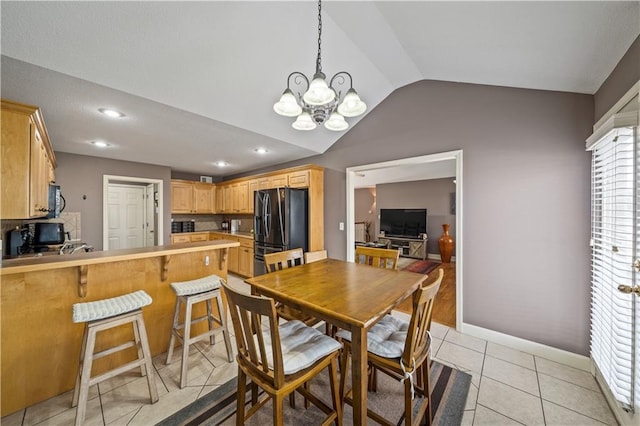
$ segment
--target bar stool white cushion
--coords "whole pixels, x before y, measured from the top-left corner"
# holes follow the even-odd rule
[[[74,323],[93,321],[118,315],[130,312],[151,304],[153,300],[143,289],[135,292],[112,298],[95,301],[91,302],[79,303],[74,304],[72,308],[72,319]]]
[[[222,280],[222,278],[214,274],[209,276],[193,280],[188,281],[171,283],[171,286],[177,296],[186,296],[205,292],[215,290],[220,288]]]
[[[409,326],[409,322],[400,319],[391,315],[385,315],[381,320],[370,329],[367,335],[368,351],[385,358],[397,358],[402,356]],[[351,342],[351,333],[345,330],[340,330],[335,336]]]
[[[284,372],[285,375],[293,374],[310,366],[316,361],[333,352],[340,349],[342,346],[338,341],[309,326],[298,320],[292,320],[286,322],[279,326],[279,330],[282,352]],[[273,364],[271,344],[271,337],[269,333],[264,333],[267,356],[269,368],[273,369]]]

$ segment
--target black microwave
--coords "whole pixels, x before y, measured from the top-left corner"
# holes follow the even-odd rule
[[[60,185],[49,184],[48,205],[48,213],[46,218],[58,218],[66,206],[66,202],[64,198],[61,193]]]

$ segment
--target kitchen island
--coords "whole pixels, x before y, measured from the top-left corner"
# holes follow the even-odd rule
[[[145,290],[154,301],[143,310],[152,356],[167,351],[176,297],[170,286],[171,282],[190,280],[212,274],[227,278],[227,261],[229,249],[240,246],[236,240],[216,240],[136,249],[128,249],[4,260],[0,269],[1,391],[1,417],[74,388],[84,323],[75,324],[71,321],[73,304],[118,296],[138,290]],[[135,358],[135,348],[97,360],[94,364],[94,374]],[[98,336],[96,350],[100,350],[133,333],[129,328],[109,330]]]

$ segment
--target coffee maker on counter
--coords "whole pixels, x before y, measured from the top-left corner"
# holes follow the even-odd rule
[[[30,252],[29,251],[29,246],[32,236],[27,226],[21,227],[23,228],[16,227],[16,229],[7,232],[7,239],[6,256],[16,256]]]
[[[229,230],[230,226],[230,223],[228,219],[224,219],[221,224],[222,230],[226,230],[225,231]]]

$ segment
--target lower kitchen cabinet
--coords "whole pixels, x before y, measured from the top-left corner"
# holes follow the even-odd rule
[[[253,241],[244,238],[240,238],[240,244],[238,256],[238,265],[237,274],[247,277],[253,277],[253,264],[254,256]]]

